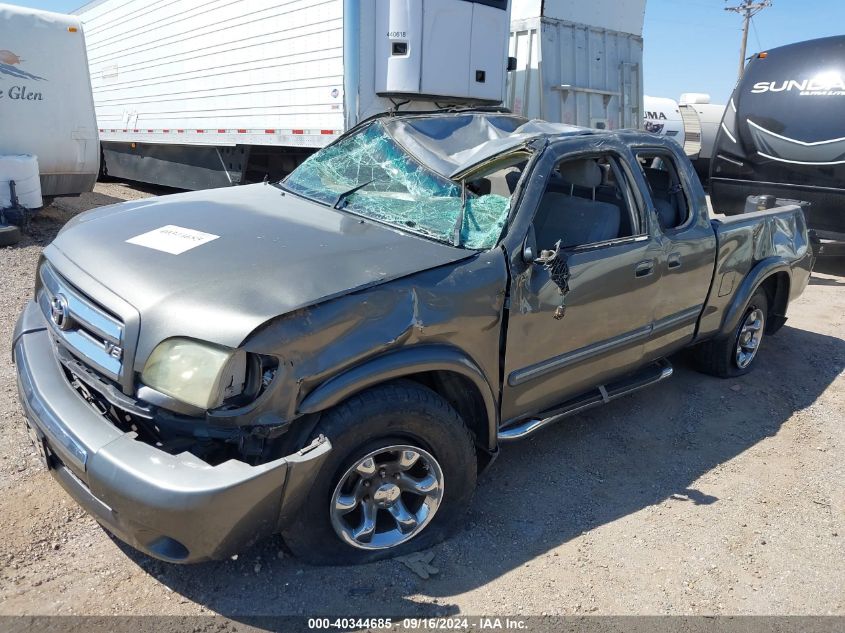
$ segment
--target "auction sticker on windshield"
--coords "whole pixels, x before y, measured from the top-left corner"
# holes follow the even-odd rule
[[[138,245],[172,254],[177,255],[219,238],[218,235],[203,232],[173,225],[167,225],[139,235],[126,240],[127,243]]]

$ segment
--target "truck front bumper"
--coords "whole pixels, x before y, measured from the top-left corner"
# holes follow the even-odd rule
[[[214,467],[187,453],[172,455],[135,439],[135,433],[121,431],[92,407],[71,387],[55,354],[43,316],[32,301],[18,320],[13,338],[13,354],[17,369],[18,391],[31,436],[52,474],[73,498],[103,526],[130,545],[154,557],[171,562],[185,563],[224,558],[279,530],[281,516],[290,516],[306,493],[318,469],[331,449],[329,441],[322,437],[297,453],[255,467],[233,459]]]

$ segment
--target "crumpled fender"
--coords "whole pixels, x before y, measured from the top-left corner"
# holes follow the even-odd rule
[[[750,299],[764,281],[779,272],[785,272],[791,277],[791,263],[781,257],[769,257],[757,263],[742,281],[734,296],[732,301],[725,313],[720,331],[721,335],[727,336],[735,331]]]
[[[772,333],[785,323],[788,302],[798,297],[808,282],[814,258],[801,205],[785,204],[769,210],[747,213],[711,222],[717,238],[718,247],[712,283],[698,327],[696,340],[727,336],[736,328],[750,298],[763,282],[775,275],[787,278],[779,282],[772,313],[774,317],[767,326],[767,332]]]
[[[349,397],[367,388],[387,381],[416,373],[443,370],[452,371],[469,379],[475,384],[482,396],[490,426],[488,437],[490,441],[489,449],[494,450],[497,426],[497,405],[494,393],[480,368],[469,358],[458,349],[442,345],[421,345],[402,348],[371,359],[332,378],[315,389],[304,398],[299,407],[299,413],[316,413],[334,406]]]
[[[499,249],[472,254],[458,263],[437,267],[280,316],[255,331],[242,346],[248,351],[275,356],[280,359],[279,371],[262,404],[263,416],[270,412],[284,420],[292,422],[328,408],[359,391],[385,381],[428,371],[451,371],[476,386],[479,394],[477,418],[466,421],[476,433],[482,447],[494,448],[498,421],[499,357],[507,276],[505,254]]]

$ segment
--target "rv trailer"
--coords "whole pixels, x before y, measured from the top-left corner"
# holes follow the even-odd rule
[[[19,223],[31,212],[57,195],[75,195],[92,190],[99,170],[99,144],[82,25],[77,17],[4,4],[0,4],[0,246],[15,242],[20,232],[8,222]]]
[[[671,137],[680,144],[691,161],[702,183],[707,184],[714,144],[725,106],[710,103],[710,95],[702,93],[683,93],[678,101],[672,99],[644,96],[645,111],[644,128],[649,132]]]
[[[744,213],[749,196],[769,195],[758,205],[774,198],[795,199],[810,202],[806,220],[820,240],[820,255],[845,255],[845,119],[842,114],[845,103],[845,36],[836,36],[792,44],[759,53],[751,59],[729,102],[716,141],[710,176],[713,205],[728,214]]]

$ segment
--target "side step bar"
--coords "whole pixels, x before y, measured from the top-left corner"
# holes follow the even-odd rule
[[[502,442],[514,441],[526,437],[543,428],[564,418],[611,401],[667,379],[673,374],[673,368],[667,360],[663,359],[648,366],[642,370],[617,382],[599,386],[595,390],[568,402],[561,407],[540,415],[545,417],[533,417],[507,424],[498,431],[498,439]]]

